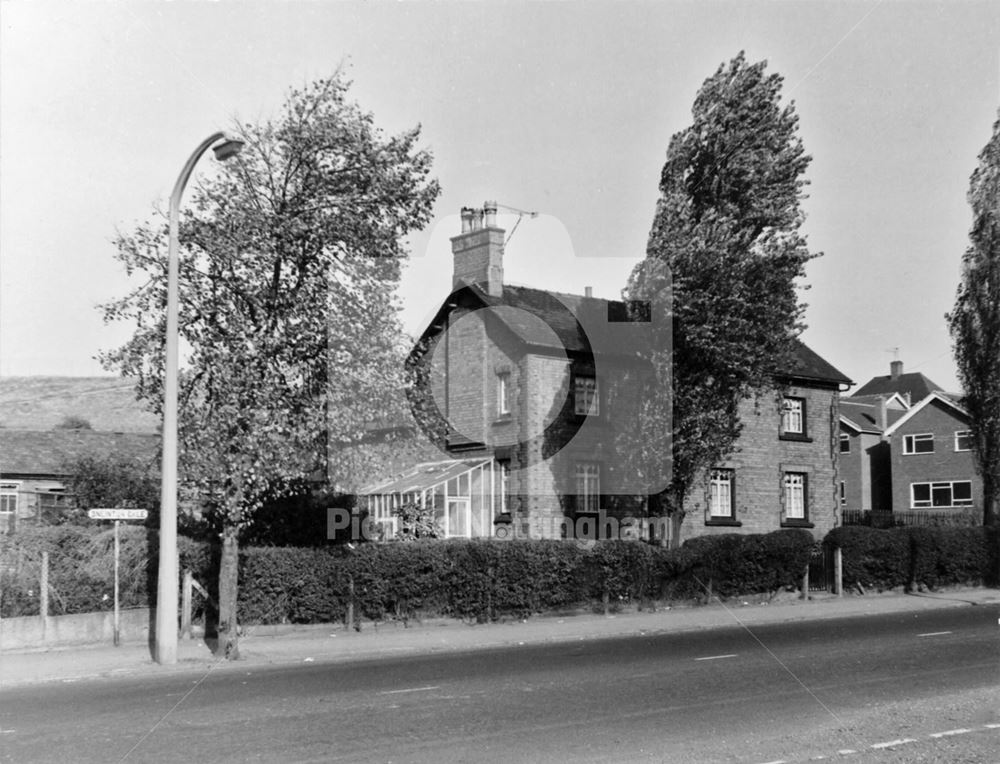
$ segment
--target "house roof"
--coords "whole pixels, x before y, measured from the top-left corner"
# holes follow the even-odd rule
[[[890,436],[904,424],[913,418],[929,405],[936,402],[952,410],[967,419],[969,415],[965,409],[948,396],[937,392],[933,392],[911,408],[906,414],[901,417],[889,427],[885,431],[885,435]]]
[[[87,420],[95,431],[156,433],[160,422],[159,417],[146,410],[135,394],[136,383],[132,380],[115,377],[68,377],[33,376],[29,377],[0,377],[0,426],[11,429],[40,431],[53,429],[68,417],[77,417]]]
[[[655,340],[657,318],[666,321],[666,315],[658,316],[654,305],[651,322],[629,322],[626,302],[505,284],[501,297],[489,295],[474,284],[461,290],[483,305],[497,308],[506,307],[517,309],[500,313],[505,326],[526,345],[541,349],[559,352],[587,352],[592,348],[609,350],[616,355],[646,357]],[[775,372],[779,376],[810,381],[848,385],[853,384],[851,380],[796,338],[788,366]],[[426,331],[431,331],[449,309],[447,301]]]
[[[84,456],[104,457],[115,454],[151,461],[156,459],[160,436],[151,434],[98,432],[87,430],[59,430],[37,431],[0,429],[0,472],[5,478],[35,476],[66,476],[66,463]]]
[[[933,392],[942,391],[941,387],[919,372],[901,373],[895,379],[890,375],[874,377],[853,393],[851,397],[861,397],[871,395],[898,393],[904,396],[908,394],[911,402],[924,399]]]
[[[859,432],[881,433],[882,429],[879,423],[879,408],[873,404],[850,401],[842,398],[840,402],[841,421]]]

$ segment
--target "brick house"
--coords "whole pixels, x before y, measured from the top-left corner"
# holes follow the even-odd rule
[[[779,394],[742,402],[740,415],[743,427],[735,452],[695,482],[685,502],[686,517],[680,529],[680,540],[699,535],[736,532],[764,533],[784,528],[808,528],[819,538],[838,524],[839,494],[839,402],[841,389],[852,381],[801,342],[797,342],[789,366],[775,373]]]
[[[0,429],[0,533],[14,532],[19,525],[43,522],[48,516],[59,513],[72,506],[73,497],[67,492],[67,464],[80,457],[125,454],[153,462],[158,456],[159,436],[154,434],[101,432],[89,430],[62,430],[36,431]]]
[[[647,517],[646,497],[669,483],[669,448],[661,461],[646,490],[637,490],[622,456],[635,429],[636,390],[651,380],[651,368],[644,354],[670,326],[666,310],[648,305],[648,315],[637,318],[632,306],[591,296],[556,293],[503,283],[503,230],[497,227],[489,203],[483,210],[463,210],[463,233],[451,239],[454,262],[453,291],[426,328],[411,355],[422,367],[423,409],[438,426],[423,426],[439,446],[442,456],[363,489],[361,502],[377,521],[395,528],[391,510],[406,501],[434,507],[447,536],[503,536],[542,538],[620,535],[628,537],[675,535],[674,541],[705,533],[770,531],[783,527],[806,527],[821,535],[837,523],[838,391],[851,381],[803,344],[797,342],[791,364],[777,374],[782,399],[743,404],[744,431],[736,454],[710,471],[691,493],[686,519],[679,532]]]
[[[840,399],[840,428],[839,443],[840,485],[839,490],[841,507],[846,510],[889,510],[892,505],[892,490],[889,445],[884,439],[884,431],[911,408],[902,394],[894,392],[888,395],[852,396]]]
[[[968,413],[951,396],[933,391],[885,429],[883,437],[889,447],[889,462],[892,490],[891,508],[894,512],[911,510],[937,513],[967,514],[977,519],[981,516],[973,508],[982,506],[982,483],[976,472],[971,446]]]

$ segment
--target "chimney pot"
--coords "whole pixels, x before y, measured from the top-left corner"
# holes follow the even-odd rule
[[[891,380],[897,380],[902,375],[903,371],[903,361],[896,360],[891,362],[890,369]]]
[[[471,231],[473,227],[473,221],[474,209],[467,207],[461,207],[461,233],[467,233]]]
[[[497,201],[486,201],[484,204],[485,226],[489,228],[496,227],[497,223],[496,219],[497,211]]]
[[[587,298],[593,297],[593,288],[590,286],[586,286],[585,289],[585,297],[589,297]]]

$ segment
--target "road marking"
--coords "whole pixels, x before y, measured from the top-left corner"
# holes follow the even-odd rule
[[[996,729],[1000,728],[1000,723],[986,723],[988,724],[984,724],[984,727],[988,729]]]
[[[921,637],[928,637],[945,635],[952,634],[952,631],[941,631],[939,632],[935,632],[919,634],[916,636]]]
[[[723,659],[737,657],[737,654],[727,654],[723,655],[720,655],[701,657],[693,659],[696,661],[703,661],[710,660]]]
[[[961,728],[960,729],[956,729],[930,734],[929,737],[934,738],[942,738],[948,736],[958,735],[968,733],[972,731],[971,729]]]
[[[837,751],[838,755],[844,756],[851,755],[858,752],[854,749],[841,749]]]
[[[905,738],[871,745],[870,748],[875,749],[882,749],[914,742],[918,741],[915,739],[909,738]]]
[[[765,764],[787,764],[786,760],[774,760],[774,761],[762,763]]]
[[[396,690],[379,692],[379,695],[408,693],[414,692],[427,691],[439,689],[439,686],[427,686],[423,687],[411,688]]]

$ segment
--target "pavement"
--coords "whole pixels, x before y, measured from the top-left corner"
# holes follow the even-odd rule
[[[764,602],[749,598],[711,604],[660,608],[653,611],[629,611],[607,616],[593,613],[536,616],[527,620],[471,625],[455,620],[437,619],[425,622],[364,624],[359,632],[340,625],[288,625],[247,627],[240,641],[241,661],[235,662],[216,659],[202,639],[182,639],[179,643],[177,664],[161,666],[153,661],[148,644],[90,645],[0,652],[0,689],[40,682],[69,682],[102,677],[148,677],[188,672],[243,670],[253,667],[307,663],[376,660],[387,657],[477,650],[740,626],[747,627],[788,622],[978,606],[992,607],[1000,618],[1000,590],[989,588],[962,588],[933,593],[848,595],[842,597],[818,592],[805,601],[792,593]]]

